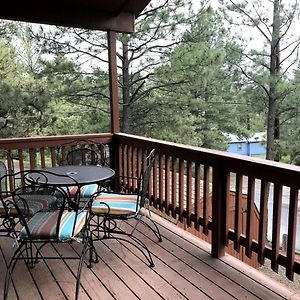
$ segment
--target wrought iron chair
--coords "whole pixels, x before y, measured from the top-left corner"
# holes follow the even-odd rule
[[[48,257],[43,255],[43,250],[45,246],[55,243],[70,243],[75,240],[82,242],[83,246],[80,255],[69,257],[62,257],[58,255],[57,259],[79,259],[76,280],[75,300],[79,297],[80,277],[85,254],[87,253],[91,244],[87,235],[86,226],[89,215],[89,202],[86,202],[86,206],[79,210],[75,211],[71,211],[68,207],[68,193],[63,189],[59,187],[53,187],[47,178],[56,176],[60,179],[64,177],[71,181],[74,186],[79,184],[72,177],[65,175],[58,175],[53,173],[40,170],[33,171],[25,171],[23,179],[26,185],[13,191],[12,196],[13,205],[19,217],[22,227],[19,233],[15,231],[17,247],[9,264],[6,274],[4,292],[4,299],[7,299],[8,295],[9,287],[14,269],[18,260],[24,260],[28,267],[33,267],[37,263],[39,258],[45,259],[50,258],[52,259],[57,257]],[[42,194],[55,195],[59,195],[60,200],[56,208],[52,210],[43,210],[38,212],[31,216],[29,207],[26,195],[40,194],[42,190]],[[74,200],[79,202],[80,193],[77,193]]]
[[[12,173],[8,171],[8,172],[1,177],[0,178],[1,191],[0,196],[0,217],[1,221],[0,230],[1,235],[10,237],[14,237],[17,224],[20,222],[17,210],[14,206],[14,203],[12,197],[12,193],[15,189],[19,188],[24,187],[24,182],[23,178],[24,172],[20,172]],[[27,193],[25,196],[28,210],[28,218],[33,216],[36,212],[54,209],[56,208],[58,199],[55,195],[49,195],[40,189],[38,193],[36,192],[31,194]]]
[[[103,166],[107,164],[106,150],[105,145],[96,142],[92,140],[86,139],[82,139],[69,142],[61,145],[58,149],[57,154],[58,152],[57,159],[58,163],[62,165],[66,164],[71,165],[96,165]],[[81,198],[88,198],[92,196],[95,192],[99,191],[101,187],[97,184],[91,184],[85,186],[81,188]],[[70,188],[71,193],[74,193],[74,189]]]
[[[3,149],[0,149],[0,154],[3,161],[1,159],[0,164],[0,177],[3,178],[0,182],[0,200],[1,198],[0,205],[0,235],[3,236],[10,236],[10,221],[7,217],[6,205],[4,204],[3,203],[2,199],[6,199],[9,195],[8,182],[8,178],[6,175],[15,173],[14,172],[14,168],[13,161],[11,154],[7,151]],[[6,161],[7,163],[4,162]]]
[[[155,222],[151,219],[151,215],[144,214],[142,210],[147,202],[146,198],[148,190],[149,180],[155,157],[154,148],[146,158],[146,166],[145,171],[141,173],[138,184],[138,193],[136,194],[113,193],[105,192],[96,193],[93,197],[91,213],[96,217],[96,225],[93,219],[90,223],[90,230],[92,234],[92,241],[113,238],[121,239],[124,241],[129,242],[131,241],[144,255],[148,261],[150,268],[154,266],[151,254],[147,247],[140,239],[133,235],[134,231],[139,223],[142,223],[149,227],[158,239],[160,241],[162,241],[160,232]],[[118,221],[128,220],[131,219],[136,219],[137,221],[132,231],[129,233],[121,229],[117,222]],[[146,217],[152,224],[150,225],[142,219]],[[122,235],[127,235],[130,239],[123,239]],[[97,258],[94,259],[97,263]]]
[[[99,165],[103,166],[107,164],[106,147],[104,144],[97,143],[96,141],[89,139],[82,139],[80,140],[76,140],[69,142],[65,143],[58,147],[57,152],[57,161],[59,165],[63,165],[67,164],[72,165]]]

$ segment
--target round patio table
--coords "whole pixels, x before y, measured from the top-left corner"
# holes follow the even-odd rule
[[[99,166],[89,166],[83,165],[85,166],[75,165],[68,165],[64,166],[59,166],[48,168],[46,168],[40,171],[52,172],[47,174],[47,184],[55,186],[69,186],[74,185],[74,181],[70,179],[73,178],[80,186],[86,185],[94,183],[99,183],[110,178],[114,176],[115,172],[113,169],[107,167]],[[55,174],[62,175],[66,175],[72,178],[70,178],[62,176],[62,177],[55,176]]]
[[[70,197],[69,202],[69,206],[74,209],[78,209],[80,207],[80,203],[77,203],[78,199],[70,200],[73,198],[77,198],[77,189],[74,195],[72,195],[72,190],[74,185],[78,185],[79,190],[84,186],[91,184],[99,184],[104,181],[114,176],[115,172],[111,168],[100,166],[91,166],[69,165],[64,166],[58,166],[44,169],[30,172],[27,178],[29,182],[35,182],[41,184],[46,184],[50,186],[66,187]],[[84,195],[81,200],[85,199]]]

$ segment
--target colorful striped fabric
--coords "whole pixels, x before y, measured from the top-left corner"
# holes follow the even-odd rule
[[[92,204],[92,213],[96,215],[99,214],[104,214],[108,212],[107,206],[100,202],[104,202],[109,206],[111,215],[128,215],[135,214],[141,208],[137,204],[137,194],[126,194],[106,193],[102,193],[96,197]]]
[[[98,184],[90,184],[88,185],[87,185],[80,187],[80,197],[83,198],[88,198],[92,196],[92,194],[96,193],[100,188]],[[70,187],[65,187],[63,188],[66,192],[69,191],[69,196],[72,198],[74,198],[77,191],[78,191],[78,187],[77,186],[74,186]]]
[[[57,200],[58,199],[54,196],[48,195],[20,195],[20,198],[21,197],[27,201],[29,209],[29,212],[30,216],[31,216],[40,211],[46,209],[50,208],[54,206]],[[13,204],[13,202],[12,197],[8,197],[3,199],[3,201],[8,204],[7,205],[9,209],[9,213],[13,216],[17,216],[17,211]],[[0,215],[5,215],[5,211],[2,200],[0,203]],[[22,211],[23,204],[22,201],[18,201],[18,205],[21,211]]]
[[[40,212],[34,215],[27,223],[31,237],[32,239],[51,240],[56,240],[56,234],[58,223],[59,211],[55,211],[53,212]],[[79,213],[74,212],[64,211],[60,223],[58,240],[64,242],[69,241],[77,237],[85,225],[87,218],[87,213],[86,211]],[[28,239],[28,235],[26,229],[23,227],[20,234],[22,239]]]

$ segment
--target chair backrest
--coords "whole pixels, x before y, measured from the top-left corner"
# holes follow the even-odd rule
[[[1,189],[0,194],[0,236],[15,237],[15,232],[14,228],[15,226],[15,222],[14,217],[10,217],[10,210],[13,206],[13,203],[10,191],[10,189],[8,186],[8,182],[12,179],[14,182],[14,178],[13,173],[9,173],[5,164],[1,161],[0,164],[0,175],[1,173],[0,181],[0,185]]]
[[[102,166],[106,164],[106,152],[105,145],[96,142],[92,140],[86,139],[77,140],[73,141],[63,144],[58,148],[57,153],[57,160],[60,165],[66,164],[71,165],[102,165]]]
[[[152,149],[149,153],[146,158],[145,165],[145,169],[141,175],[140,176],[139,185],[140,183],[139,194],[139,203],[141,207],[144,206],[145,200],[147,196],[148,191],[149,183],[151,172],[153,168],[153,164],[155,159],[155,149]]]
[[[71,150],[67,155],[67,164],[70,165],[97,165],[99,161],[99,157],[96,151],[86,148],[76,148],[78,149]]]
[[[14,182],[13,177],[8,177],[4,175],[13,174],[14,172],[14,166],[13,159],[10,153],[10,152],[7,151],[3,149],[0,149],[0,158],[3,160],[0,160],[0,178],[1,176],[2,180],[0,180],[0,192],[3,194],[7,193],[9,191],[9,187],[8,185],[9,183],[13,185],[14,185]],[[12,189],[14,188],[13,186]]]
[[[55,186],[50,183],[53,182],[59,182],[60,179],[64,181],[68,180],[72,186],[77,186],[79,192],[79,184],[72,176],[56,174],[52,172],[41,170],[31,170],[29,171],[25,171],[23,175],[23,180],[25,185],[13,191],[12,195],[14,205],[17,211],[21,223],[25,228],[27,237],[31,238],[30,228],[29,228],[27,223],[31,216],[27,198],[28,195],[45,195],[54,196],[58,199],[54,217],[56,221],[54,223],[56,227],[51,229],[56,233],[54,239],[58,239],[61,222],[64,214],[70,211],[70,201],[75,202],[77,205],[75,212],[75,222],[71,224],[73,225],[72,232],[75,232],[75,227],[77,215],[82,211],[78,210],[80,199],[80,192],[76,193],[73,199],[71,199],[67,189],[63,186]]]
[[[33,186],[47,190],[48,187],[55,187],[57,191],[58,189],[60,194],[65,194],[64,197],[68,202],[69,206],[71,203],[73,209],[78,208],[80,201],[80,186],[76,179],[69,175],[57,174],[53,172],[44,170],[29,170],[24,172],[23,176],[25,184]],[[72,190],[75,190],[75,193],[72,193],[72,200],[68,187],[72,187]]]
[[[12,201],[6,201],[9,196],[11,195],[11,191],[15,188],[16,180],[14,174],[14,164],[13,159],[9,151],[0,148],[0,159],[1,157],[0,164],[0,217],[2,221],[0,225],[1,227],[4,225],[8,232],[12,226],[8,223],[5,225],[6,219],[9,223],[11,221],[8,215],[9,210],[12,205]]]
[[[15,189],[19,186],[22,186],[22,182],[23,172],[11,173],[8,168],[4,174],[0,178],[0,184],[1,188],[0,197],[0,218],[3,220],[0,223],[0,227],[2,227],[0,231],[2,233],[6,233],[6,236],[16,237],[15,224],[16,224],[15,219],[16,216],[12,194]],[[8,183],[12,183],[12,184],[8,187]]]
[[[2,193],[7,191],[7,177],[4,175],[7,175],[7,168],[5,163],[1,161],[0,162],[0,177],[4,176],[0,183],[0,190],[1,188],[0,192]]]

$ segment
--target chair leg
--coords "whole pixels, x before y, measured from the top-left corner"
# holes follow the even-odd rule
[[[155,266],[153,261],[151,253],[148,248],[141,240],[134,236],[130,235],[128,236],[132,239],[143,248],[145,249],[146,253],[141,249],[138,246],[137,249],[139,249],[141,251],[149,263],[149,267],[151,267],[151,268]],[[129,242],[129,241],[124,239],[124,240]]]
[[[150,229],[154,234],[157,237],[158,241],[158,242],[162,242],[162,239],[161,234],[158,227],[156,223],[152,220],[151,215],[147,216],[148,215],[142,214],[141,212],[137,214],[136,219],[137,221],[132,231],[131,230],[131,234],[133,234],[137,227],[139,223],[142,223]],[[146,222],[143,219],[143,217],[147,218],[152,223],[155,228],[155,229]]]
[[[88,241],[89,260],[88,264],[88,268],[92,268],[92,263],[98,263],[99,261],[97,253],[93,243],[93,235],[96,235],[97,238],[99,238],[99,218],[97,215],[97,221],[95,225],[91,225],[92,219],[91,217],[88,222],[87,233],[85,237]],[[92,229],[92,227],[97,227],[94,229]]]
[[[114,239],[128,243],[132,245],[141,252],[147,261],[148,262],[148,266],[152,268],[153,267],[155,266],[153,261],[151,253],[148,248],[142,241],[135,237],[125,233],[117,233],[115,234],[120,234],[128,236],[131,240],[126,239],[121,237],[118,237],[110,235],[102,238],[101,240],[110,239]],[[133,240],[134,242],[130,241]]]
[[[22,249],[25,244],[26,247],[26,242],[22,242],[15,251],[12,258],[11,259],[7,268],[6,274],[5,278],[4,291],[3,299],[6,300],[8,296],[9,288],[13,272],[16,265],[17,261],[22,254],[22,252],[26,249],[22,250]]]
[[[25,243],[26,254],[26,258],[25,262],[29,268],[34,268],[34,264],[38,262],[36,257],[35,262],[34,259],[33,250],[32,246],[33,248],[33,243],[30,241]]]
[[[135,247],[143,254],[146,259],[148,263],[149,267],[154,267],[154,264],[151,253],[146,245],[139,239],[135,236],[122,230],[117,224],[116,220],[113,218],[109,218],[105,216],[102,216],[103,218],[100,225],[98,221],[97,228],[91,231],[92,246],[94,241],[100,240],[111,239],[121,240],[127,243],[131,244]],[[98,257],[94,245],[92,250],[96,256],[96,262],[99,262]],[[126,236],[130,239],[121,238],[120,235]],[[90,261],[92,261],[92,254],[90,254]],[[100,236],[99,232],[101,229],[102,236]]]
[[[97,253],[93,242],[92,233],[90,233],[88,239],[88,245],[89,243],[88,249],[89,255],[88,268],[92,268],[92,263],[98,263],[99,261]]]
[[[75,300],[77,300],[79,296],[80,282],[82,268],[83,266],[84,258],[87,252],[91,252],[90,251],[89,247],[91,246],[88,238],[85,238],[83,248],[81,253],[80,260],[78,266],[76,280],[76,281]]]
[[[89,253],[89,261],[88,268],[92,268],[92,263],[98,263],[99,261],[98,257],[97,252],[93,244],[93,242],[90,242]]]
[[[138,238],[130,233],[128,233],[120,229],[120,227],[119,226],[117,230],[117,224],[115,220],[113,219],[111,220],[107,219],[105,223],[104,221],[105,226],[105,230],[106,234],[99,240],[110,239],[114,239],[123,241],[132,245],[142,253],[148,262],[149,267],[154,267],[154,264],[151,253],[146,245]],[[117,236],[121,235],[129,237],[129,239],[127,239]],[[113,222],[113,226],[112,227],[110,226],[111,222]],[[107,221],[108,225],[105,225]]]
[[[35,262],[36,263],[40,262],[39,261],[38,258],[39,256],[42,257],[41,251],[43,247],[48,243],[46,242],[42,243],[39,247],[34,246],[36,247]]]

